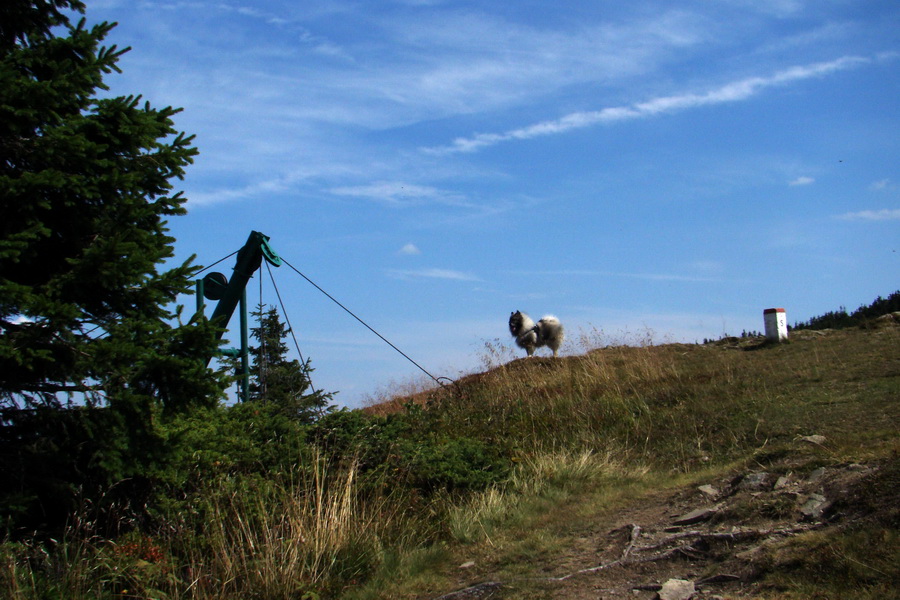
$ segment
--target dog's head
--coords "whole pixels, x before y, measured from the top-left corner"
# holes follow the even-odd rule
[[[509,328],[511,333],[514,337],[518,337],[529,332],[534,330],[537,327],[527,314],[520,311],[515,312],[511,313],[509,320]]]
[[[523,325],[523,314],[519,311],[511,313],[509,320],[509,330],[513,336],[517,336],[521,332]]]

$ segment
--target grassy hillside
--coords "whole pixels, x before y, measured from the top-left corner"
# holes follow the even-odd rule
[[[887,598],[900,574],[897,491],[900,480],[900,326],[886,318],[876,328],[795,332],[788,343],[768,344],[757,338],[730,338],[704,345],[607,346],[559,359],[519,359],[441,388],[358,411],[339,411],[290,436],[257,432],[252,461],[229,461],[226,451],[194,457],[192,484],[156,507],[149,521],[108,536],[91,528],[91,507],[74,516],[67,534],[49,546],[23,540],[4,544],[0,566],[0,596],[14,598],[461,598],[491,595],[498,598],[588,598],[616,585],[640,598],[653,597],[646,581],[673,574],[701,577],[727,564],[731,583],[716,591],[735,597]],[[697,499],[696,486],[711,482],[721,489],[716,516],[696,538],[710,545],[728,529],[760,544],[745,560],[703,549],[703,556],[654,558],[634,572],[620,564],[592,571],[605,557],[650,552],[649,535],[665,535],[664,521]],[[751,493],[734,482],[758,470],[793,482],[790,494],[769,488]],[[804,501],[837,485],[842,491],[814,521],[797,517]],[[295,459],[267,470],[254,467],[286,443]],[[250,412],[232,428],[262,427]],[[813,473],[824,467],[823,488],[812,488]],[[760,542],[763,530],[782,532]]]
[[[789,343],[768,344],[759,339],[728,338],[713,344],[605,348],[560,360],[519,360],[491,372],[466,378],[453,392],[445,390],[427,400],[461,431],[513,441],[523,461],[511,486],[493,488],[465,506],[454,525],[455,540],[471,544],[454,555],[459,564],[475,562],[483,568],[443,570],[459,590],[485,581],[503,584],[494,591],[502,598],[596,598],[596,589],[615,590],[636,598],[653,598],[653,585],[634,591],[630,586],[665,581],[664,573],[739,574],[740,578],[716,592],[732,598],[896,598],[895,582],[900,575],[900,455],[900,329],[886,318],[878,328],[795,333]],[[637,513],[645,532],[670,525],[665,518],[695,508],[700,483],[713,483],[723,489],[748,473],[770,473],[768,489],[739,494],[739,484],[716,498],[720,513],[703,539],[738,529],[749,537],[753,526],[791,532],[766,541],[752,557],[736,560],[733,555],[755,549],[730,540],[731,552],[683,560],[623,572],[622,567],[594,575],[588,588],[556,580],[601,563],[599,549]],[[802,506],[818,491],[840,499],[815,523],[803,519]],[[817,485],[803,485],[804,478],[822,468],[829,476]],[[775,479],[784,476],[793,481],[781,491],[773,490]],[[370,409],[382,413],[398,408],[395,403]],[[847,471],[867,474],[859,479],[847,478]],[[591,538],[590,551],[576,551]]]
[[[520,359],[485,373],[466,377],[455,385],[412,398],[439,412],[441,420],[456,433],[482,439],[501,440],[523,455],[560,448],[590,449],[600,454],[614,453],[620,461],[652,468],[688,472],[709,463],[721,463],[744,457],[749,449],[773,448],[798,436],[818,433],[829,436],[834,443],[858,453],[871,444],[879,447],[896,433],[897,377],[900,373],[900,341],[896,325],[873,330],[854,329],[824,332],[797,332],[788,343],[770,345],[760,338],[726,338],[713,344],[697,345],[676,344],[608,347],[556,360],[548,358]],[[406,398],[366,409],[373,414],[388,414],[403,407]]]

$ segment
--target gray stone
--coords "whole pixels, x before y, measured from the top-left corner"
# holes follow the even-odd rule
[[[688,525],[708,520],[719,511],[713,507],[707,507],[693,510],[673,520],[673,524],[678,525]]]
[[[657,595],[658,600],[690,600],[696,592],[695,584],[691,581],[676,579],[670,579],[663,584],[662,588]]]
[[[717,488],[716,488],[711,485],[703,485],[698,487],[699,491],[709,496],[714,497],[718,496],[719,492]]]
[[[810,483],[815,483],[822,479],[826,475],[826,470],[823,466],[811,472],[807,480]]]
[[[826,436],[818,435],[810,435],[808,436],[802,436],[798,439],[801,441],[818,445],[823,445],[827,440]]]
[[[792,484],[792,479],[788,476],[780,476],[776,481],[774,485],[774,489],[779,490],[787,487]]]
[[[742,490],[757,491],[763,491],[771,488],[771,475],[766,472],[759,472],[745,475],[737,487]]]
[[[819,519],[831,505],[831,504],[826,497],[820,494],[811,494],[800,509],[801,514],[805,519],[810,520]]]

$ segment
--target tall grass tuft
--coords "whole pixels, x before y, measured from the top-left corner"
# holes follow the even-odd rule
[[[208,522],[198,536],[207,541],[209,547],[197,546],[191,556],[193,583],[213,593],[220,593],[224,589],[236,594],[253,590],[269,598],[288,597],[297,592],[298,582],[320,588],[335,571],[348,578],[364,574],[369,556],[379,553],[378,528],[374,526],[378,506],[361,504],[356,492],[356,467],[353,463],[343,473],[327,474],[324,461],[317,457],[310,469],[298,470],[297,479],[287,484],[272,486],[264,493],[250,494],[224,489],[212,494]]]
[[[583,491],[603,486],[611,487],[625,479],[639,477],[647,472],[647,468],[626,466],[608,454],[599,454],[590,450],[575,451],[556,450],[547,452],[539,452],[522,459],[504,484],[494,486],[471,496],[464,502],[453,507],[449,512],[448,518],[449,530],[454,539],[463,543],[473,543],[490,539],[496,528],[520,523],[529,517],[531,512],[540,508],[534,501],[547,498],[559,501],[570,493]]]
[[[37,543],[7,543],[0,548],[0,588],[8,598],[25,600],[48,597],[83,598],[126,597],[190,598],[195,600],[234,598],[294,599],[311,592],[320,593],[362,578],[380,563],[386,537],[395,545],[411,525],[388,495],[361,494],[358,484],[358,469],[355,463],[335,469],[319,454],[309,463],[301,465],[281,481],[217,479],[200,491],[191,514],[173,515],[171,520],[160,524],[160,536],[150,539],[140,536],[125,537],[115,542],[88,535],[84,528],[71,528],[51,552]]]

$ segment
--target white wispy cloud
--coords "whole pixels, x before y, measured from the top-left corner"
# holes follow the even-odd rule
[[[709,40],[704,21],[688,11],[664,10],[627,22],[586,23],[573,27],[558,27],[527,24],[522,20],[503,18],[481,11],[464,11],[448,9],[425,14],[421,13],[380,23],[391,41],[392,54],[389,63],[379,64],[368,82],[380,88],[378,96],[394,99],[406,114],[427,110],[427,119],[436,115],[465,114],[506,106],[526,98],[552,94],[563,87],[589,82],[612,81],[653,71],[676,49],[688,47]]]
[[[380,181],[365,185],[336,187],[328,190],[333,195],[352,197],[376,201],[391,206],[399,207],[432,203],[436,203],[460,206],[468,205],[463,195],[430,186],[418,185],[400,181]]]
[[[296,189],[300,185],[310,179],[316,172],[299,168],[282,175],[276,175],[268,179],[256,180],[239,187],[220,187],[212,189],[208,186],[200,186],[199,190],[193,189],[189,185],[185,191],[189,204],[194,207],[211,205],[257,198],[280,194]]]
[[[873,182],[870,186],[869,189],[873,191],[882,191],[890,189],[893,187],[891,183],[890,179],[886,178],[881,180]]]
[[[420,255],[421,251],[415,244],[411,243],[406,243],[398,252],[403,255]]]
[[[565,269],[552,271],[511,271],[511,273],[521,276],[540,276],[613,277],[653,281],[666,281],[695,283],[712,282],[721,282],[726,280],[721,278],[702,276],[686,275],[671,273],[635,273],[606,271],[583,269]]]
[[[181,36],[184,9],[161,14],[144,7],[154,37],[166,51],[150,60],[168,67],[153,94],[213,116],[237,129],[244,121],[271,121],[283,127],[302,122],[299,134],[318,133],[317,127],[354,125],[379,130],[445,117],[493,110],[548,96],[572,85],[616,81],[653,72],[679,49],[695,46],[709,39],[706,20],[687,11],[664,10],[623,22],[589,23],[571,27],[527,24],[521,20],[502,18],[487,11],[454,9],[389,11],[386,15],[360,14],[348,6],[340,19],[368,25],[357,34],[344,37],[328,28],[330,21],[297,16],[305,9],[281,4],[263,8],[196,2],[190,12],[202,24],[192,36]],[[199,16],[221,12],[236,23],[227,33],[238,36],[231,44],[223,44],[220,21]]]
[[[225,188],[185,194],[191,207],[197,207],[239,201],[271,193],[280,193],[290,188],[284,180],[276,179],[258,182],[237,188]]]
[[[388,270],[389,276],[401,279],[440,279],[460,281],[482,281],[479,277],[469,273],[454,270],[435,268],[415,270]]]
[[[723,262],[715,260],[697,260],[690,263],[690,268],[699,272],[712,274],[713,273],[723,273],[726,267]]]
[[[882,209],[880,210],[867,210],[842,214],[837,217],[842,220],[853,221],[881,221],[900,220],[900,209]]]
[[[757,11],[783,18],[792,16],[798,12],[803,10],[805,3],[801,0],[730,0],[732,4],[740,6],[746,9]]]
[[[455,139],[450,145],[421,149],[430,154],[446,154],[472,152],[507,141],[532,139],[541,136],[554,135],[600,124],[607,124],[649,117],[713,105],[746,100],[768,88],[823,76],[871,62],[868,58],[856,56],[846,56],[831,61],[793,67],[765,77],[752,77],[732,82],[704,93],[687,93],[661,97],[627,106],[608,107],[595,111],[573,112],[559,119],[546,121],[500,133],[484,133]]]
[[[789,186],[802,186],[809,185],[815,182],[814,178],[806,176],[801,176],[793,180],[788,183]]]

